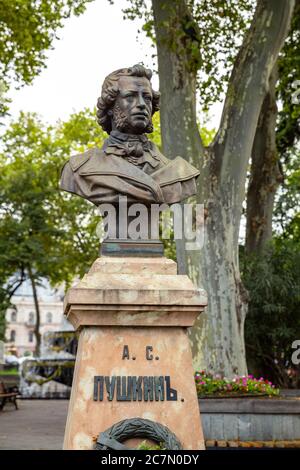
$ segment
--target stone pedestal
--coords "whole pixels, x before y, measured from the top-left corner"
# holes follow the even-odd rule
[[[191,352],[187,332],[207,303],[205,291],[195,288],[187,275],[177,275],[177,263],[165,258],[125,258],[103,257],[96,260],[89,272],[76,286],[69,289],[65,299],[65,314],[74,327],[81,329],[63,449],[92,449],[99,434],[119,421],[131,418],[143,418],[165,425],[174,433],[184,449],[205,449],[194,382]]]

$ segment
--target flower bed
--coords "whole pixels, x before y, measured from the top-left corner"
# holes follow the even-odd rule
[[[269,381],[261,377],[259,379],[255,378],[251,375],[241,377],[237,376],[230,380],[224,377],[223,379],[220,375],[214,375],[201,370],[201,372],[197,371],[195,374],[195,380],[197,392],[199,398],[216,397],[228,398],[237,397],[266,396],[274,397],[279,395],[279,390]]]

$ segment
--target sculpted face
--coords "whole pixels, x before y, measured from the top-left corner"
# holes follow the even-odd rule
[[[151,85],[148,79],[144,77],[125,76],[120,78],[118,82],[119,92],[113,109],[112,122],[112,128],[124,132],[132,134],[141,134],[145,132],[145,130],[151,121],[152,113],[152,94]]]

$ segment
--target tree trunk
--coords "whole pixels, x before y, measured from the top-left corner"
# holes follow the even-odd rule
[[[36,283],[31,267],[28,267],[28,271],[29,277],[31,283],[34,302],[35,308],[36,318],[34,330],[34,334],[36,339],[35,351],[35,355],[38,357],[40,354],[41,339],[40,328],[40,310],[37,292]]]
[[[245,249],[247,254],[255,253],[260,254],[272,237],[272,219],[275,195],[280,182],[282,182],[282,175],[279,166],[279,161],[276,146],[276,131],[275,133],[277,115],[276,92],[277,70],[276,64],[269,79],[269,88],[267,92],[261,109],[252,150],[252,155],[251,172],[247,195],[247,210],[246,239]]]
[[[189,28],[194,23],[184,1],[172,0],[152,0],[155,23],[158,57],[158,66],[160,81],[161,103],[161,111],[160,115],[161,125],[162,146],[164,154],[169,158],[174,158],[178,155],[184,158],[196,167],[202,166],[199,160],[204,154],[204,149],[198,129],[196,111],[196,82],[197,70],[196,57],[191,65],[189,61],[189,47],[193,46],[193,41],[190,37],[183,34],[179,37],[173,38],[169,33],[169,28],[181,32],[185,22],[189,24]],[[193,271],[193,279],[197,282],[199,272],[198,268],[200,261],[198,252],[193,254],[199,259],[191,265],[185,252],[185,240],[177,240],[176,244],[178,271],[181,275],[188,271],[187,265],[190,265],[189,272]],[[164,26],[168,21],[169,27]],[[171,53],[170,49],[177,51]],[[170,44],[172,37],[174,42]]]
[[[195,368],[220,374],[230,378],[236,374],[246,375],[247,371],[244,340],[244,325],[247,303],[247,295],[240,278],[238,259],[238,246],[234,236],[231,210],[229,206],[223,205],[222,192],[217,190],[206,204],[208,215],[206,219],[204,247],[201,252],[200,276],[208,295],[208,306],[205,312],[198,319],[190,335],[192,342],[192,349]]]
[[[238,239],[242,204],[244,199],[247,167],[253,143],[258,118],[268,83],[269,76],[287,32],[294,3],[277,0],[259,0],[253,21],[238,55],[231,77],[219,131],[212,145],[207,149],[203,149],[197,127],[195,107],[195,71],[194,55],[190,61],[187,53],[194,48],[189,46],[190,37],[184,36],[182,21],[188,8],[184,0],[152,0],[156,33],[158,57],[158,66],[162,96],[161,118],[163,139],[163,151],[170,157],[180,155],[199,168],[201,172],[198,186],[197,201],[206,205],[205,241],[202,251],[186,253],[186,263],[190,276],[205,288],[208,294],[208,308],[197,322],[191,333],[192,347],[195,367],[230,377],[236,374],[247,374],[244,339],[244,324],[247,307],[247,296],[240,279],[238,255]],[[183,260],[183,243],[181,245],[178,255]],[[185,54],[182,58],[181,52],[184,48]]]

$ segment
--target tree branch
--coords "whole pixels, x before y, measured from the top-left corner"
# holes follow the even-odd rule
[[[247,253],[261,253],[272,236],[272,219],[275,196],[278,186],[283,180],[283,176],[280,170],[278,153],[276,146],[276,123],[277,115],[276,92],[275,87],[278,76],[276,63],[269,79],[269,90],[264,99],[261,109],[254,140],[252,151],[251,171],[247,194],[247,216],[245,249]]]
[[[184,0],[152,0],[156,36],[161,97],[161,121],[163,152],[170,158],[174,158],[177,154],[199,167],[199,155],[203,154],[204,149],[197,126],[196,109],[196,77],[199,66],[199,60],[195,51],[199,52],[197,46],[197,24],[194,20]]]
[[[214,151],[217,174],[223,191],[227,192],[227,200],[231,207],[235,206],[237,215],[240,210],[244,198],[245,188],[245,182],[247,167],[250,156],[261,106],[268,87],[269,76],[274,66],[288,31],[295,0],[258,0],[252,23],[237,57],[231,76],[222,116],[220,127],[212,146]]]
[[[33,273],[30,265],[28,265],[27,268],[28,273],[30,281],[32,286],[32,290],[35,308],[36,316],[36,320],[34,329],[34,333],[36,338],[36,341],[35,352],[38,357],[40,353],[41,336],[40,331],[40,311],[38,295],[36,285],[36,280]]]
[[[8,298],[10,302],[10,300],[14,294],[16,292],[26,279],[24,268],[22,267],[21,269],[20,278],[15,280],[9,285],[7,286]]]

